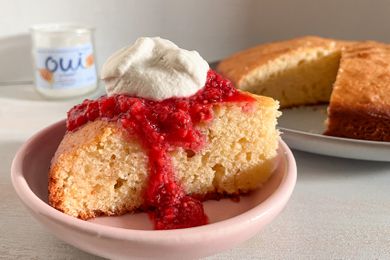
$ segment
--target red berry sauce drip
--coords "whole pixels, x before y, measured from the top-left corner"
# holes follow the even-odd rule
[[[184,190],[176,180],[169,152],[179,147],[196,152],[202,148],[205,142],[204,137],[196,128],[197,123],[211,121],[213,116],[212,108],[214,104],[225,102],[244,102],[248,103],[255,100],[251,97],[239,92],[234,88],[230,81],[224,79],[213,70],[209,70],[205,87],[194,95],[187,98],[172,98],[161,101],[156,101],[123,95],[115,95],[110,97],[104,96],[96,100],[86,100],[81,104],[74,107],[68,112],[67,129],[72,132],[89,121],[100,119],[111,121],[117,121],[132,135],[137,135],[143,146],[147,150],[149,161],[149,179],[145,194],[145,204],[154,223],[155,229],[172,229],[192,227],[207,224],[208,220],[201,202],[186,194]]]

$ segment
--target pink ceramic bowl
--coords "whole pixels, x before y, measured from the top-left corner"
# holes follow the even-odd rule
[[[136,258],[148,258],[155,257],[160,259],[189,258],[196,258],[214,254],[232,247],[252,237],[279,214],[287,202],[293,190],[296,180],[296,166],[294,158],[290,150],[284,142],[280,141],[278,164],[271,179],[260,189],[242,198],[237,203],[227,199],[205,202],[205,208],[210,220],[210,224],[204,226],[179,230],[157,231],[151,230],[151,223],[145,214],[129,214],[118,217],[100,217],[90,221],[84,221],[67,215],[60,212],[48,205],[47,195],[48,171],[51,159],[65,132],[65,121],[61,121],[44,129],[32,137],[21,147],[13,161],[11,173],[13,185],[19,197],[33,216],[59,238],[76,247],[96,255],[115,259]]]

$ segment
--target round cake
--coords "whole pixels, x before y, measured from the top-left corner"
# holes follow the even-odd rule
[[[230,79],[239,89],[262,95],[269,96],[278,100],[282,108],[323,103],[329,103],[328,110],[327,129],[325,134],[335,136],[359,139],[382,141],[390,141],[390,49],[388,45],[372,41],[362,42],[352,42],[308,36],[291,40],[260,45],[250,49],[239,52],[220,62],[217,69],[222,75]]]

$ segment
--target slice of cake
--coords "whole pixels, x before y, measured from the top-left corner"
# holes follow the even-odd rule
[[[67,131],[53,159],[49,175],[49,201],[52,206],[67,214],[84,219],[102,215],[117,215],[141,210],[149,212],[156,229],[184,228],[206,224],[207,220],[201,201],[205,199],[246,193],[261,186],[269,177],[272,172],[277,151],[279,134],[276,129],[278,102],[272,99],[238,91],[231,83],[203,64],[199,54],[180,49],[171,42],[158,38],[142,38],[129,48],[123,49],[112,56],[104,66],[102,74],[107,83],[108,95],[95,100],[87,100],[68,111]],[[187,85],[191,87],[193,94],[188,92]]]
[[[383,141],[390,141],[390,46],[375,42],[361,42],[353,45],[345,49],[342,53],[340,65],[328,108],[328,114],[326,135]]]
[[[303,37],[287,41],[264,44],[238,53],[220,62],[217,69],[224,76],[232,80],[239,89],[271,97],[279,100],[282,108],[330,102],[328,112],[327,129],[325,134],[335,136],[382,141],[390,141],[390,97],[388,93],[390,93],[390,55],[388,45],[372,42],[365,42],[361,43],[341,41],[316,37]]]

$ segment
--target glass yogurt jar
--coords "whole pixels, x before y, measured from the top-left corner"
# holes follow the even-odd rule
[[[94,42],[93,38],[94,30],[88,27],[71,24],[45,24],[33,26],[31,29],[33,62],[35,85],[38,92],[46,97],[56,99],[80,96],[92,91],[97,88],[97,73],[95,63],[94,46]]]

